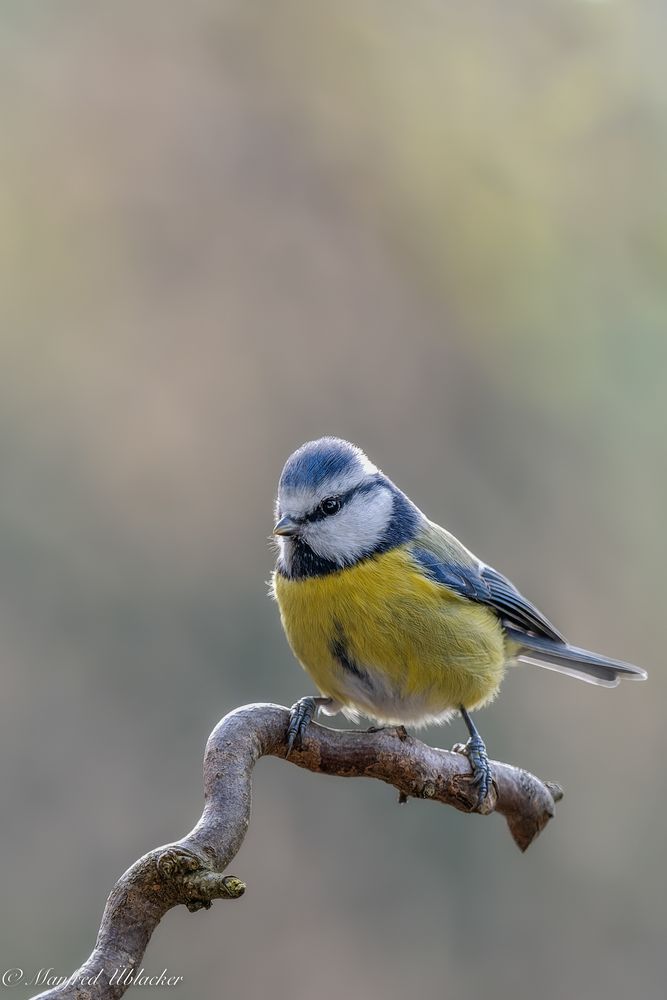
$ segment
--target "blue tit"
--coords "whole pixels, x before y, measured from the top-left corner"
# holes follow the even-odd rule
[[[507,665],[521,660],[611,688],[624,678],[644,679],[644,670],[570,645],[544,615],[504,576],[478,559],[449,532],[430,520],[358,447],[341,439],[326,437],[302,445],[286,462],[279,482],[274,533],[279,545],[272,587],[288,642],[321,695],[302,699],[293,707],[288,732],[289,749],[300,741],[305,728],[318,709],[329,715],[341,711],[350,719],[362,715],[379,723],[419,727],[448,720],[453,713],[460,712],[470,735],[466,748],[480,805],[488,793],[492,776],[484,744],[469,714],[495,699]]]

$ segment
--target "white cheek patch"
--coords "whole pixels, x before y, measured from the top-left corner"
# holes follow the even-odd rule
[[[341,564],[353,561],[374,549],[382,538],[389,524],[393,509],[393,500],[391,492],[382,486],[371,491],[359,493],[351,498],[338,513],[330,517],[305,525],[302,532],[304,539],[318,556]]]

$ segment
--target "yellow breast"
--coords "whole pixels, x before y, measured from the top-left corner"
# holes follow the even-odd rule
[[[321,692],[347,707],[384,722],[417,724],[442,719],[461,705],[471,709],[488,702],[497,692],[504,671],[505,659],[503,634],[496,615],[485,606],[468,601],[424,576],[406,547],[399,547],[329,575],[293,580],[274,573],[274,590],[280,609],[282,624],[292,649]]]

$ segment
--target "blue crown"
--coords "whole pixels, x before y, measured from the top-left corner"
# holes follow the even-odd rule
[[[329,478],[339,476],[352,468],[359,467],[361,452],[357,447],[346,441],[335,437],[324,437],[317,440],[308,442],[303,445],[290,456],[285,465],[280,478],[280,487],[296,488],[304,486],[317,488]]]

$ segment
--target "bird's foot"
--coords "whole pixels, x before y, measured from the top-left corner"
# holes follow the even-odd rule
[[[320,707],[332,704],[332,699],[325,697],[319,697],[307,696],[296,702],[290,709],[290,717],[287,732],[287,758],[295,747],[300,747],[305,731]]]
[[[493,777],[492,769],[489,763],[485,744],[480,736],[477,734],[470,737],[466,744],[455,744],[453,750],[468,757],[472,771],[471,784],[477,791],[477,800],[475,804],[475,809],[479,810],[483,804],[489,792]]]

